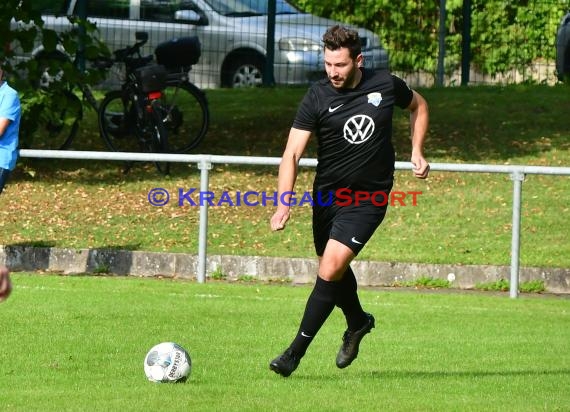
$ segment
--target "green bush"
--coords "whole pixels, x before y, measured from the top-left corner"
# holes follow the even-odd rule
[[[441,289],[450,288],[450,282],[444,279],[433,278],[433,277],[422,276],[418,278],[411,281],[408,281],[395,284],[392,286],[409,287],[421,288],[432,289]]]
[[[475,289],[479,290],[488,291],[508,291],[509,289],[509,281],[508,281],[504,279],[500,279],[500,280],[493,282],[483,283],[479,283],[475,285]]]
[[[73,90],[76,84],[96,84],[104,78],[105,71],[92,67],[88,70],[83,70],[79,61],[73,61],[80,47],[86,61],[91,61],[104,56],[111,56],[107,46],[99,40],[95,24],[70,16],[71,29],[60,33],[45,28],[41,14],[44,10],[53,9],[53,1],[35,1],[7,0],[0,4],[0,37],[7,47],[0,48],[0,60],[11,85],[19,92],[22,104],[23,118],[34,118],[37,122],[24,122],[25,130],[21,129],[21,136],[32,135],[35,127],[42,123],[53,124],[55,113],[43,109],[47,107],[61,107],[60,101],[68,90]],[[60,79],[50,83],[49,88],[39,87],[41,77],[47,72]],[[31,57],[40,46],[43,50],[40,58],[34,54],[34,58],[16,59],[22,54]],[[20,23],[16,28],[12,26],[14,20]],[[62,54],[61,49],[65,51],[67,58]]]
[[[525,293],[541,293],[545,291],[545,286],[543,281],[541,280],[532,280],[534,281],[524,282],[519,285],[519,288],[520,292]]]
[[[505,292],[510,290],[510,282],[504,279],[501,279],[495,282],[483,283],[476,284],[475,289],[486,291],[500,291]],[[532,280],[534,281],[522,282],[519,285],[519,291],[522,293],[540,293],[546,291],[545,286],[543,280]]]
[[[485,74],[499,74],[515,69],[522,71],[532,62],[555,59],[555,41],[558,25],[569,7],[569,0],[537,0],[533,1],[497,0],[472,0],[471,27],[471,45],[472,67]],[[295,0],[295,4],[303,10],[321,16],[368,28],[378,34],[389,52],[391,69],[406,72],[425,71],[435,73],[437,66],[439,22],[439,1],[421,2],[406,0],[396,2],[387,0],[362,0],[349,2],[342,0]],[[461,64],[461,50],[463,23],[463,0],[446,0],[446,38],[445,67],[446,73],[458,69]]]

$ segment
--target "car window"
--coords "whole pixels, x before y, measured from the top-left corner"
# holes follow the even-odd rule
[[[238,0],[221,1],[219,0],[207,0],[207,3],[210,5],[211,9],[222,15],[227,16],[231,16],[239,14],[250,13],[256,13],[255,9],[253,9],[245,4],[245,2]]]
[[[260,15],[266,15],[268,12],[268,0],[206,0],[213,10],[220,14],[230,17],[238,17]],[[296,8],[283,0],[276,0],[276,14],[295,14],[300,12]]]
[[[172,1],[150,0],[142,0],[140,3],[140,19],[145,20],[163,22],[170,22],[174,21],[174,13],[179,7],[179,1]]]
[[[198,13],[200,12],[195,3],[189,0],[141,0],[140,5],[140,20],[163,22],[175,22],[175,12],[181,10],[192,10]]]
[[[88,16],[93,17],[103,17],[112,18],[129,19],[129,8],[130,0],[89,0],[87,3],[87,12]]]
[[[42,14],[51,15],[65,15],[69,5],[69,0],[65,1],[59,0],[35,0],[32,4],[32,10],[42,12]]]
[[[268,1],[264,0],[241,0],[241,2],[245,4],[259,13],[264,14],[268,14]],[[295,14],[300,12],[297,9],[283,0],[276,0],[276,14]]]

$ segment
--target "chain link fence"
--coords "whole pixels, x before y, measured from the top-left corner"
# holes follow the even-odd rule
[[[558,81],[556,66],[557,31],[563,18],[570,9],[568,0],[539,0],[521,1],[465,0],[453,11],[447,10],[442,28],[441,20],[435,22],[435,16],[427,23],[417,21],[418,30],[410,35],[409,27],[404,34],[396,28],[386,30],[386,39],[391,55],[391,69],[398,72],[414,85],[430,86],[439,84],[449,86],[462,84],[479,85],[500,85],[517,83],[554,84]],[[414,69],[406,55],[412,55],[423,61],[423,69]],[[416,11],[419,16],[426,2],[418,1]]]
[[[159,43],[187,36],[198,36],[201,44],[200,62],[191,69],[191,80],[202,88],[250,86],[264,84],[291,85],[307,84],[324,75],[321,38],[326,28],[337,22],[357,27],[362,37],[366,65],[373,68],[389,67],[415,86],[474,84],[556,83],[556,34],[561,21],[570,8],[569,0],[456,0],[391,2],[386,0],[367,2],[336,0],[227,0],[67,0],[62,11],[60,0],[39,0],[33,3],[42,8],[47,27],[63,30],[71,25],[65,15],[77,15],[79,10],[96,24],[103,39],[113,51],[134,43],[135,31],[147,31],[150,35],[143,52],[151,54]]]

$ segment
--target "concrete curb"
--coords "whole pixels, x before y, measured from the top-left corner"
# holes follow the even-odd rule
[[[197,255],[180,253],[166,253],[120,250],[106,249],[68,249],[12,245],[0,246],[0,261],[14,271],[36,271],[41,270],[66,274],[101,273],[136,276],[159,276],[188,279],[195,279],[197,271]],[[356,260],[352,266],[361,286],[389,286],[423,277],[448,280],[453,288],[464,289],[472,289],[476,284],[510,279],[510,266],[474,265],[441,265],[366,261]],[[317,259],[265,257],[255,256],[209,255],[206,268],[207,276],[222,274],[227,280],[235,280],[245,276],[264,281],[284,281],[301,284],[313,282],[317,271]],[[520,268],[519,283],[535,280],[543,280],[547,293],[570,293],[570,268],[540,268],[527,267]]]

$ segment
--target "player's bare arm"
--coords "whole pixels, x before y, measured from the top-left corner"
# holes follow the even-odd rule
[[[273,231],[284,229],[285,225],[289,218],[290,212],[289,202],[291,196],[285,193],[293,191],[297,175],[299,161],[304,152],[312,132],[291,128],[285,150],[279,167],[278,184],[278,204],[277,209],[271,219],[270,224]]]
[[[413,97],[408,109],[410,112],[410,119],[412,150],[411,160],[413,167],[414,176],[421,179],[427,178],[429,173],[429,164],[424,157],[423,152],[423,148],[429,123],[429,111],[427,102],[420,94],[413,90]]]
[[[1,138],[11,122],[12,121],[6,118],[0,117],[0,138]]]

